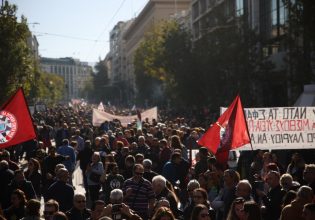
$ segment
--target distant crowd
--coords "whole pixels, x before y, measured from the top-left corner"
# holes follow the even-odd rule
[[[315,168],[313,151],[309,151],[307,156],[300,152],[290,152],[291,160],[287,163],[280,161],[276,153],[260,150],[241,152],[236,166],[231,167],[227,164],[220,164],[206,147],[200,146],[196,142],[205,132],[205,124],[197,118],[186,118],[161,111],[158,119],[151,121],[143,119],[140,129],[135,120],[123,128],[118,120],[106,121],[99,127],[92,126],[92,106],[76,107],[57,106],[41,112],[34,112],[33,117],[37,138],[19,145],[0,150],[0,219],[15,220],[23,219],[72,220],[124,219],[147,220],[264,220],[315,220]],[[77,168],[82,171],[82,181],[85,192],[76,192],[76,186],[73,182],[73,174]],[[123,112],[117,108],[110,110],[117,115]],[[134,112],[125,109],[122,114],[133,114]],[[193,148],[198,154],[192,155]]]

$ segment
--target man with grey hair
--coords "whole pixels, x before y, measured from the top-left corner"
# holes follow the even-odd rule
[[[66,213],[68,220],[84,220],[88,219],[91,215],[91,211],[86,207],[86,199],[85,195],[81,194],[75,194],[73,198],[73,207],[68,211]]]
[[[292,203],[284,207],[281,213],[281,215],[280,220],[303,220],[304,218],[302,217],[304,205],[312,202],[314,194],[312,188],[308,186],[301,186],[298,191],[297,194],[297,198],[291,202]]]
[[[110,193],[110,204],[107,205],[104,209],[102,216],[105,216],[110,217],[115,220],[125,219],[140,220],[141,220],[140,216],[135,213],[129,206],[124,203],[123,202],[123,191],[120,189],[113,189]]]
[[[155,192],[155,197],[157,201],[164,199],[168,200],[170,205],[170,209],[171,209],[176,218],[178,218],[181,213],[180,212],[178,209],[179,200],[174,192],[170,191],[167,187],[167,182],[166,178],[161,175],[156,175],[158,176],[153,177],[152,182],[153,191]]]
[[[144,168],[144,172],[143,177],[144,178],[150,181],[151,183],[153,178],[154,177],[158,175],[156,172],[152,171],[152,161],[149,159],[144,159],[142,163]]]
[[[252,187],[248,180],[245,179],[240,181],[239,182],[236,187],[236,193],[235,191],[236,197],[243,197],[246,201],[253,200],[253,198],[251,196]]]
[[[149,152],[150,147],[146,144],[145,139],[145,137],[143,136],[139,136],[138,139],[138,145],[135,151],[135,154],[140,153],[144,155],[146,157],[148,150]]]

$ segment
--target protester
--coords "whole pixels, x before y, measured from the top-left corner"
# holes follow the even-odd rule
[[[9,192],[9,185],[12,180],[14,177],[14,173],[13,171],[9,169],[9,165],[7,161],[5,160],[1,160],[0,163],[0,190],[0,203],[2,208],[4,209],[9,207],[10,202],[9,197],[10,197]]]
[[[27,202],[26,197],[23,191],[19,189],[17,189],[11,193],[11,203],[9,208],[3,210],[4,217],[7,219],[20,219],[24,217],[25,217],[25,213],[26,203]]]
[[[152,218],[150,219],[153,220],[175,220],[175,218],[171,210],[171,209],[164,207],[160,207],[154,214]]]
[[[305,205],[304,204],[303,213],[302,217],[303,216],[305,220],[311,220],[315,219],[315,203],[309,203]]]
[[[90,218],[87,219],[89,220],[97,220],[101,217],[105,206],[105,202],[101,200],[97,200],[93,202],[91,208],[91,214]]]
[[[123,202],[124,200],[123,195],[123,191],[119,189],[115,189],[111,191],[110,196],[110,204],[109,204],[105,207],[103,211],[102,216],[112,217],[112,219],[119,220],[121,220],[126,218],[132,220],[140,220],[142,219],[136,212]]]
[[[195,206],[192,211],[190,220],[211,220],[210,215],[209,215],[207,206],[206,206],[203,204],[199,204]]]
[[[258,204],[253,201],[246,201],[244,204],[243,213],[244,211],[245,220],[262,220],[262,217],[260,208]]]
[[[58,202],[52,199],[45,202],[44,207],[43,215],[44,215],[45,220],[52,220],[54,214],[59,211],[59,206]]]
[[[270,188],[269,192],[266,194],[262,191],[258,189],[256,189],[257,194],[261,197],[264,205],[265,205],[265,210],[264,208],[262,212],[264,220],[265,219],[274,220],[278,220],[280,216],[283,198],[286,192],[282,190],[280,184],[280,176],[279,172],[275,171],[271,171],[267,174],[266,179],[266,181]]]
[[[36,196],[39,200],[41,198],[41,194],[42,178],[40,171],[41,170],[39,161],[31,157],[28,163],[28,167],[26,171],[24,173],[26,180],[30,181],[32,184],[36,194]]]
[[[22,190],[25,194],[27,200],[36,198],[36,194],[33,187],[32,182],[26,180],[24,174],[23,170],[19,169],[14,171],[14,177],[9,185],[9,187],[8,191],[10,195],[14,190],[18,189]]]
[[[40,217],[40,208],[41,206],[40,201],[39,201],[35,199],[32,199],[28,201],[26,205],[26,216],[20,220],[44,220],[44,219]]]
[[[245,220],[245,219],[244,210],[243,212],[244,207],[245,199],[241,197],[237,197],[232,203],[227,217],[227,220]]]
[[[90,195],[90,199],[92,203],[96,200],[100,199],[99,198],[99,193],[101,185],[100,180],[100,178],[104,171],[103,165],[101,161],[100,162],[100,157],[99,152],[94,152],[91,159],[91,164],[89,165],[88,166],[86,170],[87,179],[87,183]]]
[[[181,214],[182,213],[178,210],[179,200],[174,192],[173,192],[167,188],[166,180],[163,176],[159,175],[154,177],[153,176],[152,182],[153,192],[154,190],[156,200],[160,200],[161,198],[165,198],[169,203],[170,204],[170,208],[172,212],[175,216],[178,219]]]
[[[135,164],[134,168],[133,169],[133,177],[129,179],[125,180],[123,187],[123,191],[125,195],[124,200],[125,202],[128,206],[139,214],[142,219],[148,219],[152,210],[153,210],[155,197],[152,185],[149,181],[143,178],[144,169],[142,164]]]
[[[310,203],[312,202],[314,194],[312,189],[310,187],[306,186],[301,186],[298,191],[297,194],[297,198],[291,202],[292,203],[288,205],[283,208],[281,214],[280,220],[303,220],[304,218],[302,216],[303,209],[305,204]]]
[[[68,185],[69,173],[66,168],[60,168],[57,173],[57,181],[50,186],[47,192],[45,200],[47,201],[51,199],[52,199],[56,200],[59,204],[59,209],[64,212],[70,209],[73,201],[74,191],[73,187],[69,184]]]
[[[73,198],[73,204],[72,208],[68,211],[66,213],[68,220],[86,220],[91,217],[91,212],[86,206],[86,197],[82,194],[75,194]]]
[[[72,184],[72,175],[74,171],[75,167],[76,160],[76,156],[75,151],[73,147],[69,145],[69,141],[68,139],[64,139],[61,146],[58,146],[57,153],[68,158],[68,159],[62,162],[65,166],[68,171],[71,178],[69,179],[71,184]]]

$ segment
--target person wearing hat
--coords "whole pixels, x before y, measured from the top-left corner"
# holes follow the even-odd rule
[[[200,148],[199,149],[199,154],[200,160],[196,163],[195,168],[195,173],[196,177],[199,177],[200,174],[206,172],[208,168],[207,160],[209,156],[209,153],[207,148],[203,147],[202,147]]]

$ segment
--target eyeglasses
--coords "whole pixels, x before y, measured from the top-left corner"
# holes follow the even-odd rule
[[[85,203],[87,201],[85,200],[76,200],[76,203]]]
[[[245,202],[245,199],[241,198],[236,198],[235,201],[236,204],[243,203]]]
[[[204,218],[209,217],[209,214],[207,213],[203,213],[199,215],[201,216],[199,217]]]
[[[134,172],[135,175],[137,175],[141,176],[145,173],[139,172]]]

